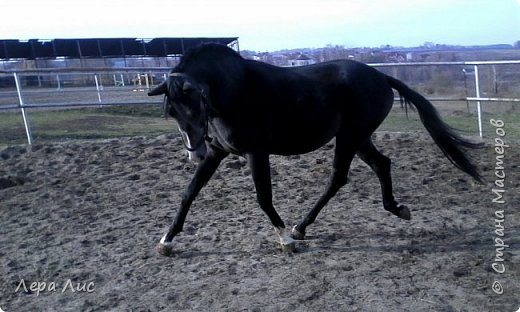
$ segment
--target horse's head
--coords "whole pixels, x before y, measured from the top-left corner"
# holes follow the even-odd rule
[[[207,148],[205,142],[208,137],[208,118],[207,97],[203,87],[187,75],[180,73],[171,73],[166,81],[162,83],[148,93],[149,96],[161,95],[165,94],[165,114],[169,115],[176,120],[186,149],[189,155],[189,159],[195,161],[200,161],[204,159],[207,152]]]

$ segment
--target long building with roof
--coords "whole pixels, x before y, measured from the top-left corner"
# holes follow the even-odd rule
[[[156,38],[150,39],[128,38],[101,38],[79,39],[58,39],[44,40],[40,39],[20,40],[0,40],[0,70],[29,69],[64,67],[70,66],[74,67],[113,66],[125,67],[140,66],[171,66],[170,61],[174,61],[192,47],[205,43],[218,43],[228,45],[239,51],[238,37],[205,37],[201,38]]]

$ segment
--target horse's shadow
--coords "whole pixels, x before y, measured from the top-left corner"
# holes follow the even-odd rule
[[[294,253],[282,252],[276,242],[269,242],[253,249],[245,250],[231,248],[223,251],[222,246],[213,248],[201,247],[188,250],[180,250],[174,253],[171,257],[184,259],[201,258],[215,256],[223,257],[228,256],[247,257],[252,255],[259,256],[269,256],[274,254],[279,256],[296,257],[307,254],[327,252],[332,253],[349,253],[360,252],[381,254],[382,253],[401,254],[406,253],[413,256],[428,254],[462,252],[487,252],[493,250],[493,242],[488,228],[480,226],[467,229],[462,229],[455,227],[448,228],[444,227],[428,230],[416,230],[391,232],[363,233],[359,232],[355,234],[349,232],[320,233],[313,235],[308,235],[306,240],[296,240],[296,249]],[[372,244],[363,244],[370,240]],[[373,244],[375,240],[378,244]],[[520,236],[518,232],[516,236]]]

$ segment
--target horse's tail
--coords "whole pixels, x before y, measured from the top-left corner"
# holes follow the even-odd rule
[[[401,99],[404,99],[405,105],[412,104],[417,108],[421,121],[435,142],[440,148],[446,157],[458,168],[471,176],[478,181],[483,182],[477,168],[470,160],[460,147],[473,148],[483,147],[481,143],[476,143],[468,141],[457,134],[452,128],[442,121],[437,111],[429,101],[417,92],[411,89],[404,83],[387,75],[387,80],[391,87],[399,92]]]

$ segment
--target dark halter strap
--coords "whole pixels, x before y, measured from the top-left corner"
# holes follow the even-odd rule
[[[193,147],[188,145],[186,135],[181,129],[181,136],[185,149],[191,152],[196,151],[198,147],[206,141],[211,142],[212,140],[208,133],[209,129],[209,108],[207,96],[204,89],[200,88],[200,106],[204,113],[204,119],[205,119],[203,131],[203,135],[200,140],[196,142]],[[164,115],[167,120],[168,114],[171,105],[169,103],[167,94],[164,96],[163,105]],[[180,73],[172,73],[168,76],[185,76],[184,74]]]
[[[205,119],[203,132],[203,136],[193,145],[195,147],[191,147],[187,144],[186,139],[184,134],[181,134],[181,135],[185,149],[191,152],[192,152],[196,151],[198,147],[206,141],[211,143],[212,138],[208,136],[209,124],[209,114],[208,110],[209,110],[207,98],[205,93],[203,89],[200,89],[200,105],[203,110],[205,115],[204,119]]]

